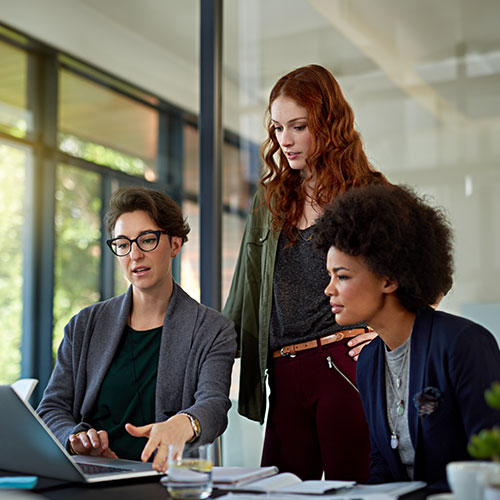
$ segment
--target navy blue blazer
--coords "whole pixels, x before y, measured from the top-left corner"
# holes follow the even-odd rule
[[[484,399],[484,391],[494,381],[500,381],[500,352],[496,340],[488,330],[470,320],[428,308],[417,314],[412,333],[411,340],[408,416],[410,435],[415,450],[414,479],[424,481],[437,487],[446,487],[446,464],[451,461],[472,459],[466,449],[470,437],[484,428],[500,425],[500,411],[489,408]],[[410,480],[397,452],[390,447],[390,432],[387,420],[384,342],[378,337],[362,350],[357,366],[357,383],[370,431],[371,453],[370,481],[375,483]],[[442,396],[437,408],[430,414],[420,417],[414,397],[429,387],[438,389]]]

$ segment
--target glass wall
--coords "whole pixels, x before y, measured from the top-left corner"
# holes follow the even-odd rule
[[[189,223],[190,229],[188,236],[188,241],[183,247],[180,255],[181,259],[182,278],[181,285],[184,290],[191,296],[197,300],[200,300],[200,257],[199,206],[197,202],[199,191],[199,148],[198,144],[199,136],[198,131],[196,126],[192,124],[185,124],[183,128],[183,184],[186,197],[183,203],[183,213]]]
[[[464,315],[484,324],[500,339],[500,260],[498,256],[500,203],[497,193],[500,188],[500,106],[500,3],[493,0],[442,2],[415,1],[405,2],[358,0],[343,1],[295,0],[283,0],[225,1],[224,20],[224,86],[225,126],[243,138],[258,144],[265,138],[263,119],[270,90],[279,77],[300,66],[313,63],[324,65],[334,74],[354,110],[357,128],[362,136],[370,161],[393,182],[410,184],[445,207],[454,226],[456,267],[454,287],[439,306],[443,310]],[[226,252],[236,251],[237,247],[225,246]],[[239,422],[233,424],[241,432]],[[224,258],[233,261],[227,252]]]
[[[226,107],[232,112],[226,116],[226,124],[259,143],[264,136],[263,117],[269,91],[278,78],[294,68],[311,63],[323,64],[335,75],[355,113],[357,128],[361,132],[370,161],[394,182],[413,184],[420,192],[429,194],[449,212],[456,233],[456,264],[455,285],[441,305],[444,309],[459,313],[471,313],[479,320],[486,305],[500,317],[500,288],[496,285],[500,266],[494,249],[500,235],[494,222],[500,215],[496,192],[500,184],[500,143],[496,139],[500,133],[500,33],[496,27],[500,15],[500,3],[490,0],[428,3],[355,0],[348,2],[290,0],[284,12],[281,0],[248,2],[240,0],[225,3],[225,90]],[[497,323],[488,326],[498,331]],[[248,126],[260,122],[261,126]]]
[[[222,302],[224,303],[228,295],[235,263],[244,228],[247,211],[257,179],[255,161],[251,161],[251,155],[255,156],[255,145],[249,144],[241,145],[233,133],[228,135],[223,144],[222,187],[223,217],[222,236]],[[188,243],[182,248],[182,287],[193,297],[199,300],[200,296],[199,244],[199,206],[197,202],[197,196],[199,192],[199,161],[198,132],[194,125],[187,123],[184,127],[183,149],[184,153],[183,162],[183,174],[185,197],[183,211],[188,220],[191,230]]]

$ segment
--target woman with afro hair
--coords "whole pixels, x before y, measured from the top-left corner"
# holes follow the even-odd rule
[[[355,382],[355,361],[364,342],[374,338],[374,333],[365,333],[364,324],[339,326],[328,310],[328,300],[323,293],[327,280],[321,255],[315,251],[311,235],[316,220],[334,197],[355,186],[388,181],[369,162],[364,152],[361,138],[354,126],[354,115],[333,75],[321,65],[309,65],[294,70],[280,78],[271,90],[266,118],[267,138],[260,149],[264,167],[259,187],[250,209],[230,292],[223,313],[235,322],[240,344],[241,368],[238,407],[240,414],[263,423],[266,412],[266,381],[270,386],[269,408],[261,465],[277,465],[281,471],[293,472],[303,479],[320,479],[324,473],[327,479],[367,480],[369,469],[369,443],[368,430]]]
[[[446,466],[450,461],[469,460],[467,444],[471,436],[485,427],[500,425],[500,412],[487,407],[483,391],[500,378],[500,354],[497,343],[489,331],[472,321],[430,308],[451,288],[453,268],[452,232],[443,211],[433,207],[406,187],[373,185],[353,189],[336,199],[317,223],[313,236],[317,247],[326,253],[326,268],[331,279],[324,293],[330,297],[331,310],[340,325],[367,322],[380,336],[364,348],[357,363],[357,382],[369,427],[371,448],[370,482],[421,480],[439,488],[446,487]]]

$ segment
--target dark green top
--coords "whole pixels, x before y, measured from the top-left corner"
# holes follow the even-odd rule
[[[104,379],[99,392],[91,422],[95,430],[106,430],[109,436],[110,448],[121,458],[140,460],[140,456],[147,441],[145,438],[136,438],[129,435],[124,427],[127,422],[140,426],[155,422],[155,395],[162,327],[144,331],[136,331],[127,325],[112,363]]]

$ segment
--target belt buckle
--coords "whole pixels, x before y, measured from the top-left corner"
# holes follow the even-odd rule
[[[282,357],[286,357],[295,358],[296,356],[296,354],[292,353],[288,353],[284,352],[284,348],[283,346],[280,350],[280,354]]]

